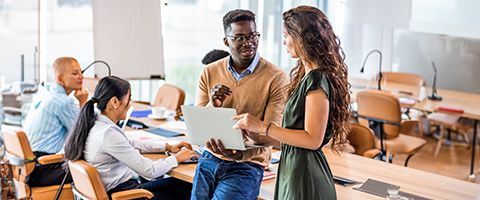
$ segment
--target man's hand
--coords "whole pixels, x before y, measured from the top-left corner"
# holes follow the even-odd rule
[[[206,142],[206,147],[216,154],[220,154],[227,157],[231,158],[235,160],[241,160],[243,157],[243,152],[241,151],[226,149],[225,148],[223,144],[220,140],[215,141],[213,138]]]
[[[87,100],[88,96],[89,93],[87,89],[83,88],[80,90],[75,90],[74,93],[75,98],[78,99],[80,106],[81,107],[83,107],[83,104],[84,106]]]
[[[181,143],[171,145],[167,143],[165,149],[170,152],[175,153],[179,152],[183,147],[187,149],[192,150],[192,147],[190,143],[186,142],[179,142]]]
[[[223,101],[225,100],[227,96],[231,95],[232,92],[230,88],[224,85],[220,84],[216,85],[211,91],[212,97],[211,95],[212,105],[215,107],[220,107],[223,105]]]

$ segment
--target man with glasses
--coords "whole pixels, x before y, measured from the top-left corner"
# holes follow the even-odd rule
[[[224,43],[230,49],[230,55],[208,65],[203,71],[199,81],[196,102],[198,106],[207,106],[235,108],[238,113],[251,113],[266,122],[281,125],[284,102],[284,87],[289,79],[283,71],[261,57],[257,51],[260,34],[256,31],[255,14],[248,10],[237,9],[229,12],[223,17],[223,23],[225,35],[223,39]],[[263,174],[264,168],[268,166],[271,155],[271,145],[278,146],[278,142],[267,136],[259,136],[255,138],[245,138],[251,143],[264,145],[263,147],[255,148],[244,151],[236,151],[223,148],[221,141],[211,139],[207,144],[207,149],[199,160],[193,183],[191,199],[254,199],[258,196]]]

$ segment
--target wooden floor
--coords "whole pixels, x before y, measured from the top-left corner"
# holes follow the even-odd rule
[[[424,138],[428,143],[415,155],[409,161],[408,167],[426,171],[467,181],[470,169],[471,149],[464,146],[454,145],[443,145],[437,158],[432,157],[438,140],[430,136],[425,136]],[[479,173],[480,169],[478,163],[480,162],[479,149],[479,145],[476,148],[477,153],[476,154],[475,166],[476,178],[475,183],[480,183],[480,175]],[[399,165],[403,166],[406,156],[402,155],[398,155],[393,159],[393,163]]]

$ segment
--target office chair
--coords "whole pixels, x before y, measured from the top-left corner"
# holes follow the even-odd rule
[[[77,197],[84,200],[109,200],[107,193],[96,168],[91,165],[83,160],[78,160],[76,161],[69,161],[68,166],[74,182],[73,192],[75,195]],[[143,189],[134,189],[113,193],[111,196],[113,200],[121,200],[142,198],[146,198],[151,199],[153,196],[153,194],[147,190]]]
[[[425,82],[424,78],[419,75],[415,74],[398,72],[382,72],[382,77],[386,79],[387,83],[388,82],[398,83],[406,85],[416,86],[420,87],[425,86]]]
[[[26,182],[27,177],[32,173],[36,165],[44,165],[63,162],[64,158],[63,154],[49,155],[36,158],[32,151],[26,134],[22,131],[18,131],[16,132],[8,130],[4,130],[3,133],[6,150],[6,155],[10,165],[12,166],[13,179],[17,198],[21,198],[30,197],[34,199],[54,199],[60,186],[58,185],[39,187],[31,187]],[[61,193],[58,199],[73,199],[73,195],[70,184],[65,184]]]
[[[152,102],[152,106],[159,106],[164,107],[169,110],[177,111],[177,113],[181,111],[181,105],[183,105],[185,100],[185,92],[180,88],[173,85],[167,84],[165,84],[159,88],[157,92],[156,97],[153,103]]]
[[[382,152],[378,149],[376,147],[375,135],[371,129],[360,124],[353,123],[349,124],[351,125],[350,131],[347,136],[347,139],[352,147],[355,149],[355,154],[366,157],[370,158],[374,158],[380,154]]]
[[[426,82],[424,78],[419,75],[415,74],[398,72],[382,72],[382,75],[384,79],[388,82],[396,83],[413,86],[420,87],[421,87],[425,86]],[[410,112],[410,108],[402,108],[402,113],[404,113],[406,117],[406,119],[411,119]]]
[[[417,137],[404,134],[401,133],[404,126],[408,125],[409,127],[414,121],[406,121],[402,122],[401,117],[401,107],[398,98],[387,92],[375,90],[365,90],[367,91],[362,91],[357,94],[358,109],[359,121],[362,125],[371,127],[380,139],[376,146],[381,149],[382,154],[386,156],[386,161],[391,163],[390,154],[394,155],[397,154],[407,154],[408,156],[405,162],[404,166],[407,166],[410,159],[419,149],[425,145],[426,141],[423,139]]]
[[[469,143],[469,139],[467,133],[470,130],[474,128],[473,125],[466,123],[462,121],[460,116],[451,114],[444,113],[440,113],[436,112],[437,113],[430,113],[427,117],[431,125],[435,125],[439,127],[438,132],[439,130],[439,136],[437,144],[434,153],[434,157],[437,157],[440,151],[442,145],[446,139],[446,136],[450,137],[451,132],[454,131],[460,134],[465,142],[465,147],[470,147]],[[447,130],[447,135],[445,135],[445,130]]]

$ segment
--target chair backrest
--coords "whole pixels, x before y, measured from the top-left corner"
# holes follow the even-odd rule
[[[351,124],[351,128],[347,138],[350,143],[350,144],[355,150],[355,154],[359,155],[363,155],[365,151],[372,149],[375,149],[376,144],[375,139],[375,137],[373,131],[369,128],[360,124],[352,123]]]
[[[159,88],[156,95],[155,101],[153,102],[153,106],[161,106],[166,108],[170,110],[179,111],[185,100],[185,93],[182,89],[170,84],[165,84]]]
[[[68,164],[70,172],[72,176],[76,191],[85,197],[90,200],[107,200],[109,199],[103,184],[96,168],[91,165],[83,160],[79,160],[75,161],[69,161]]]
[[[382,77],[386,79],[387,82],[391,82],[403,84],[408,85],[416,86],[420,87],[425,85],[425,81],[424,78],[419,75],[415,74],[398,72],[382,72]]]
[[[382,120],[393,123],[401,123],[401,109],[400,104],[398,98],[388,92],[375,90],[366,90],[357,93],[358,115],[360,116],[359,121],[361,124],[368,127],[369,125],[367,120],[362,117],[372,118]],[[385,124],[383,127],[386,138],[390,139],[398,137],[400,126]]]
[[[22,131],[3,130],[3,134],[5,145],[5,149],[8,157],[10,157],[9,160],[12,159],[11,163],[16,162],[12,160],[14,159],[18,161],[21,160],[28,161],[23,165],[13,166],[13,175],[15,179],[20,182],[25,182],[25,178],[32,172],[35,166],[35,156],[33,153],[26,134]]]

